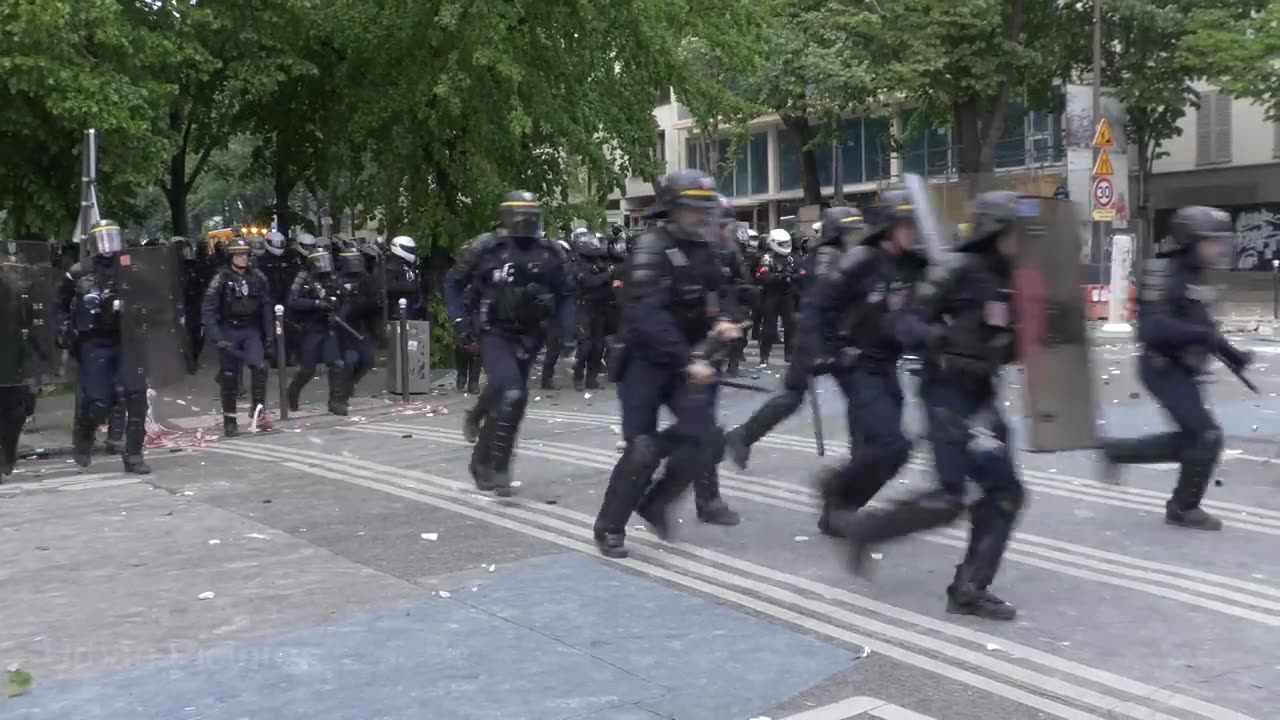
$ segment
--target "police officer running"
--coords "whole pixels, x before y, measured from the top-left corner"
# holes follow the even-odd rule
[[[949,612],[1005,621],[1014,619],[1017,610],[989,591],[1024,500],[1024,489],[1010,458],[1007,425],[999,410],[997,380],[1001,368],[1017,359],[1012,315],[1014,261],[1020,251],[1016,228],[1019,195],[1004,191],[983,193],[976,200],[972,233],[956,245],[955,262],[921,285],[916,303],[906,312],[896,314],[894,325],[907,346],[924,347],[921,392],[925,406],[939,487],[917,494],[888,508],[866,508],[839,520],[852,543],[854,572],[866,573],[872,545],[952,522],[963,512],[967,477],[980,486],[983,494],[968,510],[972,525],[967,552],[947,590]]]
[[[709,344],[722,346],[741,337],[740,327],[732,322],[732,300],[723,294],[716,221],[721,202],[713,180],[695,169],[672,173],[664,181],[658,210],[667,222],[637,239],[625,280],[621,338],[625,345],[618,387],[626,449],[613,470],[593,531],[598,548],[606,557],[626,557],[625,526],[633,512],[637,512],[661,538],[670,538],[669,508],[700,474],[712,474],[720,451],[713,439],[716,429],[714,384],[718,375],[707,359]],[[658,414],[664,404],[677,420],[659,440]],[[650,481],[663,457],[668,458],[664,477],[650,488]]]
[[[842,349],[842,334],[839,313],[823,315],[813,303],[811,297],[803,297],[797,322],[798,338],[793,359],[784,379],[784,390],[774,395],[752,414],[748,420],[726,435],[726,453],[734,464],[744,469],[748,466],[751,447],[778,425],[797,411],[820,360],[838,357]],[[834,207],[824,211],[821,241],[807,259],[807,274],[816,289],[827,278],[835,273],[841,257],[863,239],[865,227],[863,214],[854,207]],[[852,404],[849,410],[850,438],[856,437]],[[826,512],[820,526],[825,527]]]
[[[474,315],[480,354],[489,379],[486,393],[492,396],[474,448],[469,469],[478,488],[506,497],[512,494],[510,463],[528,397],[527,383],[531,365],[552,326],[570,338],[574,325],[574,306],[571,271],[562,252],[543,236],[542,212],[534,194],[523,191],[509,192],[500,206],[501,230],[478,237],[462,252],[446,286],[446,299],[454,326],[461,326],[468,312],[468,297],[474,287],[478,304]]]
[[[147,404],[145,375],[125,371],[121,340],[122,312],[137,312],[121,305],[121,273],[118,256],[124,248],[119,226],[115,222],[103,219],[94,224],[88,234],[89,254],[88,267],[74,266],[70,275],[74,286],[69,309],[69,329],[68,348],[78,361],[77,406],[73,430],[73,460],[81,467],[89,467],[97,426],[106,421],[118,386],[122,387],[126,416],[124,438],[123,463],[126,473],[148,474],[152,471],[143,458]]]
[[[219,353],[219,383],[225,436],[234,437],[239,434],[236,402],[244,366],[248,365],[250,373],[251,426],[260,429],[270,429],[272,423],[265,409],[268,373],[266,359],[274,345],[273,309],[269,281],[261,271],[250,267],[251,244],[243,238],[234,238],[227,243],[228,266],[221,269],[215,274],[206,291],[202,308],[202,320],[210,340],[215,343]]]
[[[335,334],[341,353],[341,373],[343,408],[353,395],[356,386],[372,369],[375,357],[374,344],[378,312],[378,295],[372,278],[367,274],[365,256],[351,241],[341,242],[337,260],[338,280],[334,313]]]
[[[1252,355],[1233,346],[1222,334],[1209,309],[1214,290],[1204,278],[1206,268],[1222,265],[1229,255],[1234,231],[1229,214],[1216,208],[1193,206],[1178,210],[1172,220],[1172,247],[1146,263],[1139,287],[1138,338],[1143,348],[1137,364],[1142,383],[1177,425],[1178,430],[1130,439],[1108,439],[1103,446],[1108,480],[1116,481],[1120,465],[1178,462],[1180,467],[1172,497],[1166,503],[1166,523],[1199,530],[1221,530],[1223,522],[1200,507],[1223,447],[1223,430],[1206,407],[1197,379],[1206,373],[1210,357],[1216,357],[1235,373],[1241,373],[1250,363]]]

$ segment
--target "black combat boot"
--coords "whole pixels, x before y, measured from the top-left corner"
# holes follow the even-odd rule
[[[96,429],[95,425],[91,419],[82,419],[78,412],[73,427],[73,439],[72,458],[76,465],[82,468],[87,468],[91,465],[92,451]]]
[[[585,385],[585,390],[599,390],[601,387],[597,376],[595,373],[591,373],[586,376]]]
[[[554,370],[541,373],[540,389],[550,391],[558,390],[558,387],[554,380]]]
[[[1108,484],[1119,485],[1121,481],[1122,466],[1129,464],[1153,464],[1177,461],[1180,456],[1179,445],[1181,433],[1166,433],[1158,435],[1138,438],[1114,439],[1104,440],[1101,454],[1100,479]]]
[[[594,530],[594,539],[598,549],[603,556],[614,559],[624,559],[628,557],[629,552],[625,546],[625,534],[618,532],[603,532],[599,530]]]
[[[113,404],[108,419],[108,425],[104,448],[108,454],[116,454],[123,451],[123,440],[126,417],[126,411],[123,399],[117,398]]]
[[[947,589],[948,601],[946,611],[951,614],[970,615],[992,620],[1011,621],[1016,618],[1016,608],[993,594],[984,586],[979,586],[973,579],[971,570],[967,564],[963,563],[956,566],[956,573],[952,582]]]
[[[581,392],[585,390],[585,384],[584,377],[575,371],[572,382],[574,390],[578,392]]]
[[[224,437],[237,437],[239,434],[237,418],[234,416],[224,416],[223,429]]]
[[[1203,531],[1220,531],[1223,526],[1222,521],[1203,510],[1200,506],[1207,489],[1221,451],[1221,431],[1215,430],[1203,434],[1184,449],[1176,485],[1171,498],[1166,504],[1166,523]]]
[[[741,523],[741,515],[730,508],[722,498],[718,497],[696,508],[697,518],[703,523],[724,526],[735,526]]]

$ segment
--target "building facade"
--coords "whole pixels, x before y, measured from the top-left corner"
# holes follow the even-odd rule
[[[669,172],[691,167],[714,174],[722,191],[736,205],[738,218],[761,230],[795,225],[804,205],[801,148],[776,114],[751,120],[747,137],[709,139],[699,135],[692,116],[676,97],[667,96],[655,110],[659,164]],[[861,205],[872,204],[880,190],[899,182],[905,172],[925,175],[935,184],[940,204],[950,216],[962,210],[962,184],[955,170],[956,158],[949,128],[934,126],[910,108],[897,103],[870,117],[846,117],[840,121],[838,142],[819,145],[814,152],[823,205],[832,202],[839,171],[845,202]],[[1018,102],[1010,103],[1003,134],[996,151],[996,170],[1009,186],[1030,193],[1050,195],[1065,186],[1066,158],[1063,147],[1063,114],[1030,111]],[[629,179],[625,194],[616,192],[610,201],[611,220],[634,224],[654,199],[654,188],[642,178]]]
[[[1235,250],[1232,270],[1273,270],[1272,261],[1280,258],[1280,124],[1266,120],[1264,108],[1246,99],[1233,98],[1210,85],[1200,84],[1196,88],[1200,93],[1200,108],[1190,108],[1180,123],[1181,135],[1166,141],[1161,149],[1167,156],[1155,161],[1151,179],[1150,198],[1155,213],[1154,236],[1158,241],[1167,235],[1169,217],[1176,208],[1193,204],[1218,206],[1231,212],[1235,225]]]

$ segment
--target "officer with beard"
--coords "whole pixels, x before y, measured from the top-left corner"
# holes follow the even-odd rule
[[[824,318],[808,297],[802,298],[797,326],[798,338],[796,353],[784,379],[784,390],[771,397],[745,422],[726,434],[726,453],[734,464],[743,469],[747,467],[752,446],[798,410],[803,401],[805,392],[821,360],[840,355],[842,336],[835,314]],[[824,211],[823,234],[808,259],[807,276],[818,286],[835,272],[841,257],[850,249],[858,245],[864,237],[865,225],[863,214],[854,207],[834,207]],[[850,436],[855,438],[852,404],[850,410]],[[827,527],[825,511],[819,528]],[[812,336],[816,328],[818,337]]]
[[[255,427],[268,430],[272,425],[265,409],[268,376],[266,357],[273,354],[274,336],[273,308],[268,278],[259,270],[250,267],[251,244],[243,238],[233,238],[226,249],[230,264],[216,273],[206,290],[202,310],[202,321],[207,333],[219,350],[219,381],[225,437],[238,436],[236,401],[244,366],[248,365],[250,372],[251,417]]]
[[[1252,355],[1233,346],[1222,334],[1209,309],[1215,293],[1205,277],[1206,268],[1220,266],[1228,259],[1234,234],[1230,215],[1217,208],[1196,206],[1181,208],[1172,218],[1172,248],[1145,263],[1139,290],[1138,338],[1143,348],[1137,364],[1144,385],[1177,426],[1178,430],[1130,439],[1105,440],[1103,448],[1108,480],[1116,482],[1120,465],[1177,462],[1181,466],[1172,496],[1165,505],[1167,523],[1198,530],[1218,531],[1223,523],[1200,507],[1223,446],[1223,431],[1207,407],[1199,387],[1199,378],[1206,374],[1210,357],[1216,357],[1237,375],[1249,365]]]
[[[488,378],[486,393],[493,396],[474,448],[469,469],[478,488],[504,496],[512,495],[510,463],[528,397],[527,383],[531,366],[552,325],[568,338],[574,329],[573,273],[561,251],[542,232],[542,211],[534,194],[523,191],[509,192],[500,206],[501,230],[477,238],[459,258],[446,289],[446,299],[454,325],[460,325],[468,313],[469,298],[474,289],[478,303],[474,317],[480,352]]]
[[[784,360],[790,362],[793,343],[795,302],[796,298],[795,286],[799,278],[799,267],[793,254],[791,234],[782,229],[774,229],[769,234],[768,249],[762,256],[755,272],[757,283],[762,287],[761,314],[762,328],[759,345],[761,367],[767,366],[772,347],[777,342],[779,320],[783,326]]]
[[[317,365],[323,362],[328,368],[329,391],[328,412],[337,415],[346,415],[348,398],[343,395],[344,385],[341,380],[344,369],[339,345],[332,315],[337,306],[338,281],[334,274],[334,260],[331,253],[317,248],[307,259],[306,269],[296,275],[289,291],[288,308],[295,316],[299,331],[298,369],[287,390],[287,400],[291,410],[298,410],[302,390],[314,376]]]
[[[573,386],[576,391],[600,389],[598,378],[604,356],[608,310],[613,293],[613,273],[600,237],[586,229],[579,229],[573,236],[575,286],[577,301],[577,350],[573,371]]]
[[[106,421],[119,387],[122,392],[126,415],[124,434],[123,466],[127,473],[148,474],[152,471],[143,456],[147,402],[145,377],[133,372],[125,372],[121,333],[122,325],[121,301],[122,282],[119,257],[123,244],[119,226],[112,221],[103,219],[90,228],[88,240],[90,257],[85,268],[77,264],[69,275],[73,286],[70,296],[66,345],[78,361],[77,407],[73,429],[73,460],[81,467],[89,467],[96,427]],[[124,307],[123,312],[139,312]]]
[[[717,462],[715,400],[716,369],[707,361],[708,343],[730,343],[741,337],[740,327],[732,322],[734,305],[723,289],[716,225],[721,203],[713,180],[695,169],[673,173],[663,180],[659,209],[666,221],[663,226],[638,238],[627,270],[621,335],[626,348],[622,360],[618,389],[626,449],[614,469],[593,529],[597,547],[608,557],[626,557],[625,528],[632,513],[638,513],[662,539],[671,537],[668,509],[700,475],[711,475]],[[658,437],[658,415],[663,405],[675,416],[675,423]],[[663,478],[651,486],[650,482],[664,456],[668,460]]]
[[[923,348],[921,394],[926,408],[939,488],[920,492],[887,508],[866,508],[834,520],[851,540],[854,572],[866,574],[873,545],[954,522],[965,509],[966,476],[981,488],[982,496],[967,509],[972,526],[967,552],[947,590],[947,612],[1008,621],[1016,617],[1016,609],[989,591],[1024,501],[1024,489],[1010,458],[1007,426],[998,406],[998,377],[1002,367],[1016,360],[1015,329],[1012,316],[1014,263],[1022,242],[1016,230],[1019,195],[1004,191],[983,193],[976,199],[972,233],[955,247],[955,262],[921,285],[916,302],[905,312],[895,312],[891,326],[907,346]]]

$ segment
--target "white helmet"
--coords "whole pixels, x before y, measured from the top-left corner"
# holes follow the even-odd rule
[[[783,229],[779,228],[770,231],[768,238],[768,245],[771,251],[780,255],[789,255],[792,250],[792,239],[790,233]]]
[[[814,236],[820,236],[821,233],[822,224],[820,220],[819,222],[814,222],[811,227]]]
[[[411,237],[402,235],[392,239],[390,246],[391,253],[412,264],[417,264],[416,243]]]

